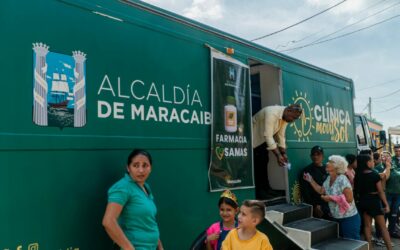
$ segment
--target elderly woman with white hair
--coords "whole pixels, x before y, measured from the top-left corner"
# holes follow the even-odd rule
[[[360,225],[361,221],[354,202],[352,187],[348,179],[345,175],[348,163],[344,157],[337,155],[330,156],[326,166],[326,170],[329,175],[323,184],[323,186],[319,186],[313,179],[309,173],[304,173],[303,178],[310,183],[314,190],[320,194],[322,199],[328,202],[332,217],[339,223],[339,235],[344,238],[360,240]]]

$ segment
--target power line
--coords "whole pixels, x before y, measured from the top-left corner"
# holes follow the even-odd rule
[[[378,106],[379,108],[383,108],[382,104],[378,103],[375,101],[374,102],[374,106]]]
[[[387,99],[377,100],[373,99],[373,102],[377,104],[387,106],[389,104],[393,103],[393,99]]]
[[[364,12],[382,3],[383,2],[388,1],[386,0],[382,0],[378,2],[367,7],[361,11],[359,12],[361,13],[356,14],[356,16],[363,12]]]
[[[400,92],[400,89],[397,89],[397,90],[391,93],[384,96],[372,98],[375,100],[375,99],[379,99],[387,97],[395,94],[399,92]]]
[[[322,32],[323,31],[322,29],[318,31],[308,35],[298,40],[293,40],[288,42],[284,45],[279,45],[275,47],[275,51],[276,50],[282,47],[283,48],[288,47],[290,43],[291,44],[292,44],[300,42],[316,35],[317,34]]]
[[[400,2],[398,2],[394,4],[381,10],[374,13],[362,19],[351,24],[345,26],[338,30],[327,35],[321,37],[310,43],[314,43],[322,40],[326,38],[331,36],[332,35],[337,33],[357,24],[366,20],[383,12],[389,9],[394,7],[395,6],[400,4]]]
[[[365,110],[369,107],[369,102],[362,110],[361,112],[363,112]]]
[[[251,40],[252,41],[256,41],[273,35],[281,32],[298,25],[311,19],[333,8],[347,1],[348,0],[344,0],[328,8],[313,15],[294,24],[290,25],[286,27],[271,33],[259,37]]]
[[[334,40],[350,35],[361,31],[367,29],[371,28],[375,26],[391,20],[392,19],[399,17],[400,15],[396,15],[389,18],[385,19],[381,21],[365,27],[357,30],[340,35],[332,38],[320,41],[315,43],[311,43],[293,48],[279,51],[280,52],[292,51],[293,50],[304,48],[320,44],[330,41]]]
[[[374,113],[382,113],[390,111],[395,109],[399,107],[400,107],[400,104],[396,105],[388,109],[382,111],[376,112]]]
[[[310,43],[312,43],[316,42],[328,37],[345,29],[362,21],[372,16],[373,15],[371,15],[355,23],[348,25],[347,25],[340,29],[334,32],[327,35],[321,37]],[[300,39],[287,42],[286,45],[279,45],[275,48],[276,50],[281,47],[286,47],[290,44],[293,43],[291,44],[297,43],[315,35],[316,34],[322,31],[321,29],[320,31],[313,33],[310,35],[308,35]],[[358,15],[361,13],[365,12],[366,10],[370,9],[383,2],[388,1],[386,0],[381,0],[379,2],[369,6],[358,13]],[[375,16],[377,14],[376,12]],[[399,4],[400,4],[400,3],[396,3]]]
[[[400,80],[400,78],[395,78],[397,79],[394,79],[384,82],[373,85],[366,87],[358,89],[357,91],[362,91],[368,89],[369,89],[380,86],[390,83],[395,82],[399,80]]]
[[[383,2],[388,1],[386,0],[382,0],[378,2],[369,6],[360,12],[363,12],[374,7]]]

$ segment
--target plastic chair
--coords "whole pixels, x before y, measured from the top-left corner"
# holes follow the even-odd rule
[[[207,237],[206,231],[204,230],[199,234],[193,242],[190,248],[190,250],[206,250],[206,246],[205,242]]]

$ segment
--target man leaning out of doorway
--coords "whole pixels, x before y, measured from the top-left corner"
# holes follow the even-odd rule
[[[255,182],[256,188],[256,199],[265,200],[276,196],[270,186],[268,178],[268,161],[269,163],[268,151],[272,151],[276,158],[277,164],[282,167],[289,162],[286,153],[286,140],[285,133],[288,123],[294,122],[296,120],[302,115],[302,108],[297,104],[293,104],[289,106],[267,106],[262,109],[253,116],[253,141]]]

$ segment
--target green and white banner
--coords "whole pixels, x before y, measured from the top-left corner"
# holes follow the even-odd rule
[[[252,156],[251,115],[249,71],[248,66],[212,48],[211,49],[212,115],[211,138],[211,153],[209,171],[210,191],[219,191],[227,188],[231,189],[248,188],[254,187],[254,183],[252,163]]]

